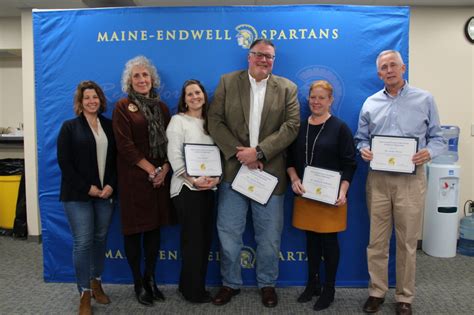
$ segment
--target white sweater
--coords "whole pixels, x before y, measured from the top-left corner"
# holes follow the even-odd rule
[[[185,143],[203,144],[214,144],[214,142],[210,136],[204,133],[203,124],[204,126],[204,120],[180,113],[173,116],[167,128],[166,132],[168,140],[168,159],[171,165],[173,172],[171,182],[170,193],[171,197],[178,196],[183,185],[185,185],[192,190],[196,190],[191,183],[186,180],[182,175],[185,173],[184,146]]]

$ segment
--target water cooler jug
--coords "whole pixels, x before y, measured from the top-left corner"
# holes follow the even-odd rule
[[[455,126],[442,126],[444,136],[448,142],[448,151],[436,158],[427,166],[428,180],[423,226],[423,236],[422,247],[423,251],[429,255],[436,257],[454,257],[456,253],[459,219],[458,215],[459,199],[459,184],[460,166],[454,163],[458,160],[457,147],[459,132],[459,128]]]

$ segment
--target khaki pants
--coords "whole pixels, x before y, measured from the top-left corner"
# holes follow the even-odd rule
[[[369,290],[369,296],[384,297],[388,289],[388,268],[389,246],[393,225],[395,225],[396,243],[396,287],[395,298],[397,302],[413,303],[415,291],[416,250],[421,228],[421,219],[424,207],[426,184],[424,168],[419,166],[416,171],[416,175],[412,175],[370,171],[367,180],[366,188],[370,222],[370,239],[367,249],[368,269],[370,277]]]

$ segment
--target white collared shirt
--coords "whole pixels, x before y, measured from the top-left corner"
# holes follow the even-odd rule
[[[250,147],[256,147],[259,142],[259,132],[263,107],[264,103],[268,77],[258,82],[252,77],[249,72],[249,78],[251,87],[250,96],[250,106],[249,125],[249,129]]]

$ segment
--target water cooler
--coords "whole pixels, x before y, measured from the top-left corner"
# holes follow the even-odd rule
[[[427,167],[428,181],[423,224],[423,235],[422,248],[424,252],[431,256],[438,257],[454,257],[456,253],[459,219],[458,215],[459,195],[459,184],[460,166],[455,163],[458,159],[457,148],[459,133],[459,128],[455,126],[442,126],[444,137],[448,140],[449,148],[446,153],[434,159]]]

